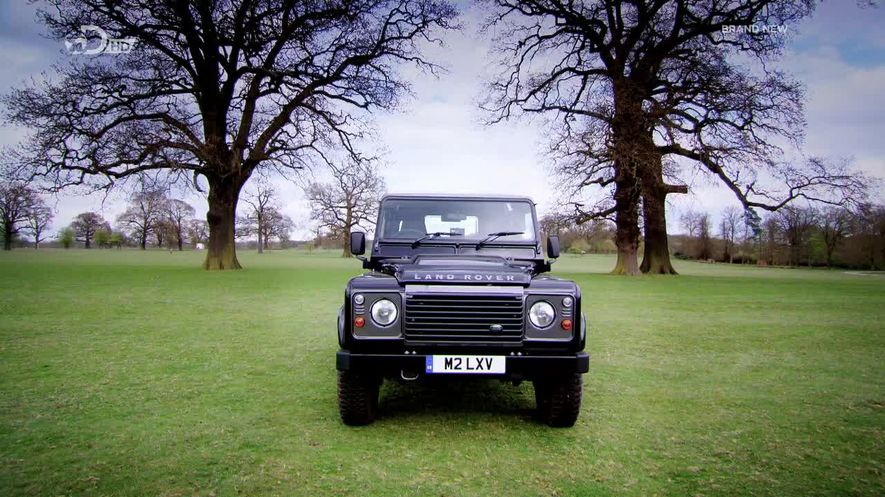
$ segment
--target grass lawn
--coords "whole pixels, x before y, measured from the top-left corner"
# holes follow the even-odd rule
[[[335,387],[336,315],[346,279],[360,272],[356,262],[330,253],[271,252],[263,255],[241,252],[244,271],[207,273],[198,268],[203,254],[104,250],[21,250],[0,254],[0,495],[255,496],[373,495],[458,496],[732,495],[811,496],[885,495],[885,276],[838,271],[770,269],[679,262],[681,276],[625,278],[606,275],[614,260],[601,256],[566,257],[554,266],[556,273],[581,283],[590,328],[591,373],[585,377],[585,403],[577,425],[571,429],[550,429],[531,420],[534,401],[531,386],[483,382],[428,387],[386,384],[382,392],[382,417],[373,426],[350,429],[338,420]]]

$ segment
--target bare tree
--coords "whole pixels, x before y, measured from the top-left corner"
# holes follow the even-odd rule
[[[179,251],[183,251],[183,244],[189,221],[192,219],[195,213],[195,209],[186,202],[176,199],[171,199],[166,202],[164,210],[163,216],[169,227],[171,232],[171,236],[174,240]]]
[[[13,123],[37,129],[12,160],[23,177],[50,179],[53,188],[84,184],[103,189],[121,179],[151,171],[164,173],[173,180],[203,177],[208,184],[208,249],[204,266],[208,269],[239,269],[234,242],[235,211],[241,189],[255,170],[269,168],[287,176],[323,158],[331,147],[340,146],[356,157],[355,139],[362,135],[368,110],[393,108],[409,88],[396,74],[396,65],[410,63],[432,71],[436,68],[421,57],[419,44],[434,41],[434,30],[454,28],[455,8],[445,0],[349,0],[342,2],[284,0],[280,2],[144,0],[46,0],[50,7],[39,12],[52,37],[59,40],[82,36],[81,26],[97,25],[113,35],[135,38],[134,51],[109,57],[77,58],[58,68],[60,77],[11,92],[5,99],[8,117]]]
[[[318,221],[318,228],[328,230],[332,236],[341,240],[343,247],[343,257],[350,257],[348,234],[357,227],[367,229],[375,224],[380,199],[385,189],[385,183],[374,161],[355,161],[332,167],[333,180],[329,183],[311,182],[306,189],[306,194],[311,207],[311,217]]]
[[[269,211],[276,211],[276,206],[277,200],[274,188],[268,183],[262,180],[257,183],[253,192],[247,191],[243,199],[251,209],[243,220],[243,227],[247,235],[257,235],[258,240],[257,245],[257,249],[258,253],[262,253],[267,246],[267,240],[265,236],[269,230],[267,224]]]
[[[27,229],[34,239],[34,248],[38,249],[40,243],[46,240],[46,231],[53,218],[53,210],[39,200],[31,209],[28,215],[27,222]]]
[[[208,226],[205,220],[196,219],[192,219],[188,221],[186,229],[187,237],[194,249],[198,243],[205,243],[208,239]]]
[[[87,212],[77,215],[71,225],[76,237],[83,241],[86,249],[91,248],[91,244],[98,230],[103,230],[109,233],[111,232],[111,228],[109,224],[100,214],[93,212]]]
[[[262,238],[265,248],[269,248],[269,241],[274,238],[278,239],[281,245],[288,243],[291,232],[294,228],[295,224],[291,218],[281,212],[276,207],[272,207],[266,211],[264,220],[262,226]]]
[[[162,216],[156,223],[152,232],[154,236],[156,245],[159,248],[167,247],[172,248],[176,243],[174,236],[174,228],[169,220]]]
[[[28,222],[34,211],[42,205],[42,201],[35,192],[24,183],[0,184],[0,221],[2,232],[4,250],[11,250],[14,239],[22,229],[26,227]]]
[[[702,214],[693,210],[689,210],[682,214],[680,220],[683,227],[689,237],[694,238],[699,237],[700,227],[700,223]]]
[[[851,224],[851,212],[845,208],[839,207],[828,207],[822,210],[821,214],[818,218],[818,227],[823,240],[826,254],[826,263],[829,268],[832,265],[834,253],[839,247],[850,232]]]
[[[857,207],[853,217],[854,222],[854,226],[853,230],[856,237],[860,238],[860,242],[861,248],[866,257],[867,264],[870,269],[875,269],[879,267],[876,261],[878,255],[885,264],[885,206],[869,203],[864,203]]]
[[[162,190],[144,188],[131,196],[129,207],[117,219],[117,223],[123,225],[133,238],[138,241],[142,250],[146,249],[149,236],[153,233],[161,242],[162,234],[157,235],[167,207],[168,201]]]
[[[698,258],[702,260],[708,260],[712,258],[712,228],[709,214],[704,212],[699,214],[698,223],[698,233],[699,243]]]
[[[796,266],[801,263],[803,252],[807,252],[807,246],[814,228],[816,225],[817,214],[816,210],[810,207],[788,206],[778,211],[775,218],[789,248],[789,256],[788,265],[792,266]]]
[[[723,210],[720,222],[720,233],[724,242],[724,247],[723,260],[727,260],[730,263],[734,263],[735,241],[738,235],[738,231],[744,219],[742,212],[737,208],[733,206],[729,206]]]
[[[691,249],[691,253],[695,258],[705,260],[710,258],[712,250],[711,227],[709,214],[692,210],[690,210],[681,215],[681,221],[684,228],[692,245]]]
[[[776,261],[776,256],[783,237],[778,219],[775,214],[769,214],[766,218],[763,225],[763,245],[764,249],[760,251],[760,259],[764,261],[768,265],[774,265]]]
[[[760,25],[789,27],[813,12],[815,1],[779,2],[772,0],[738,0],[706,2],[652,0],[625,2],[618,0],[563,2],[556,0],[486,0],[495,10],[488,26],[494,30],[503,70],[490,83],[485,106],[495,123],[521,113],[547,115],[557,128],[551,151],[574,196],[575,220],[614,216],[617,227],[618,260],[614,273],[675,273],[669,259],[665,213],[666,195],[688,192],[680,177],[695,168],[725,184],[744,206],[775,210],[800,197],[838,203],[863,189],[863,182],[847,172],[847,165],[815,159],[797,163],[777,144],[785,142],[796,149],[803,130],[801,86],[770,64],[781,53],[786,37],[746,27]],[[637,262],[640,199],[646,246],[641,269]],[[584,198],[602,193],[603,197],[590,202]]]

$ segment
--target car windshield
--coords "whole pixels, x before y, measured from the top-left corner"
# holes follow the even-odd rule
[[[508,200],[387,199],[382,203],[380,217],[379,234],[382,239],[398,239],[415,240],[433,233],[432,242],[455,240],[483,241],[493,235],[499,235],[485,243],[504,243],[516,241],[534,241],[536,234],[532,205],[528,201]],[[424,242],[432,241],[429,236]]]

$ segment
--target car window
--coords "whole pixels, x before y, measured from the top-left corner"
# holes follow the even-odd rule
[[[389,199],[384,201],[381,207],[379,233],[382,238],[403,239],[415,239],[430,233],[441,232],[451,235],[446,239],[482,240],[491,233],[504,232],[519,232],[519,234],[505,235],[498,238],[501,242],[512,241],[534,241],[536,234],[535,220],[531,203],[524,201],[436,199]]]

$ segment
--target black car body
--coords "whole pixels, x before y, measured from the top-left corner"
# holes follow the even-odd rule
[[[531,199],[520,197],[496,197],[390,195],[383,198],[370,258],[362,261],[367,273],[349,280],[338,319],[339,408],[345,424],[366,424],[375,419],[379,387],[384,378],[412,380],[431,375],[491,377],[514,381],[530,380],[534,383],[540,417],[553,426],[572,426],[580,409],[581,375],[588,371],[589,359],[584,350],[586,332],[579,287],[573,282],[549,276],[550,264],[542,253],[536,213]],[[365,234],[351,233],[351,251],[360,256],[365,250]],[[558,240],[553,236],[548,237],[548,256],[558,257]]]

